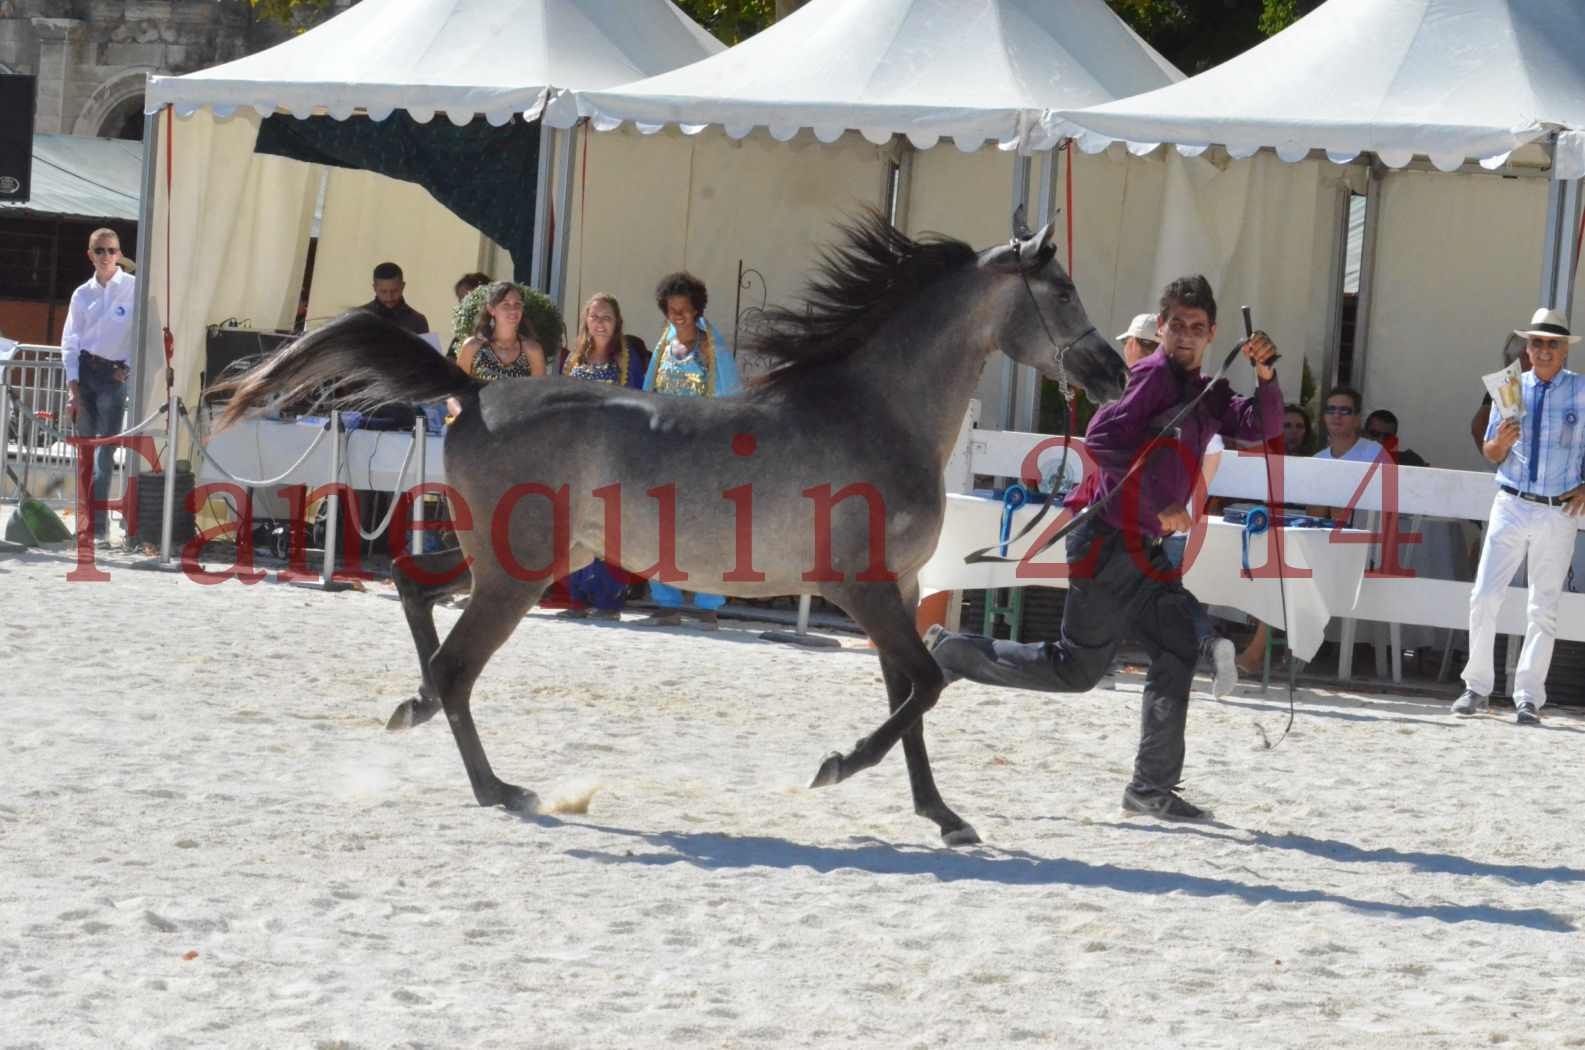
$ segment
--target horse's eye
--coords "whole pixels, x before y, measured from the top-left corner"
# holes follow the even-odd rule
[[[1070,304],[1073,300],[1072,292],[1062,291],[1057,294],[1058,301],[1062,304],[1066,305]]]

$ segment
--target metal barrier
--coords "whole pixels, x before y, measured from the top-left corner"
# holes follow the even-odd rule
[[[20,485],[25,484],[33,497],[57,508],[73,507],[76,502],[76,451],[64,438],[70,428],[65,407],[69,392],[60,348],[21,344],[0,365],[0,435],[3,439],[4,470],[0,472],[0,502],[21,500]]]

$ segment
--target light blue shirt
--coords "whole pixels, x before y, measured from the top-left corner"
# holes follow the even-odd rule
[[[1541,399],[1541,386],[1533,370],[1523,373],[1521,380],[1521,395],[1525,410],[1521,420],[1521,436],[1498,467],[1496,476],[1499,483],[1525,493],[1548,497],[1557,497],[1579,485],[1585,478],[1585,377],[1564,368],[1554,378]],[[1485,439],[1490,440],[1495,437],[1501,421],[1500,413],[1494,408],[1489,417]],[[1530,481],[1532,464],[1535,468],[1536,481]],[[1538,400],[1541,405],[1540,414],[1536,410]]]

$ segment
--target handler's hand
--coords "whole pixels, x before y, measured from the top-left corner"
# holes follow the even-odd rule
[[[1269,381],[1275,377],[1275,367],[1268,362],[1278,354],[1275,345],[1266,333],[1257,330],[1245,343],[1243,349],[1244,355],[1256,366],[1257,376],[1262,381]]]
[[[1157,514],[1164,530],[1170,533],[1182,532],[1187,533],[1192,528],[1192,521],[1184,506],[1180,504],[1175,504],[1169,506]]]
[[[1516,418],[1511,418],[1501,423],[1495,436],[1496,441],[1505,453],[1521,438],[1521,422]]]
[[[1563,508],[1568,515],[1577,516],[1585,515],[1585,483],[1563,494]]]

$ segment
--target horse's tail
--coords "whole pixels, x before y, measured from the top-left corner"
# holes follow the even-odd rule
[[[423,339],[364,310],[355,310],[289,344],[265,361],[237,377],[211,386],[209,393],[231,399],[216,429],[224,429],[278,397],[285,404],[311,403],[320,408],[367,409],[391,402],[430,402],[475,393],[482,384]]]

